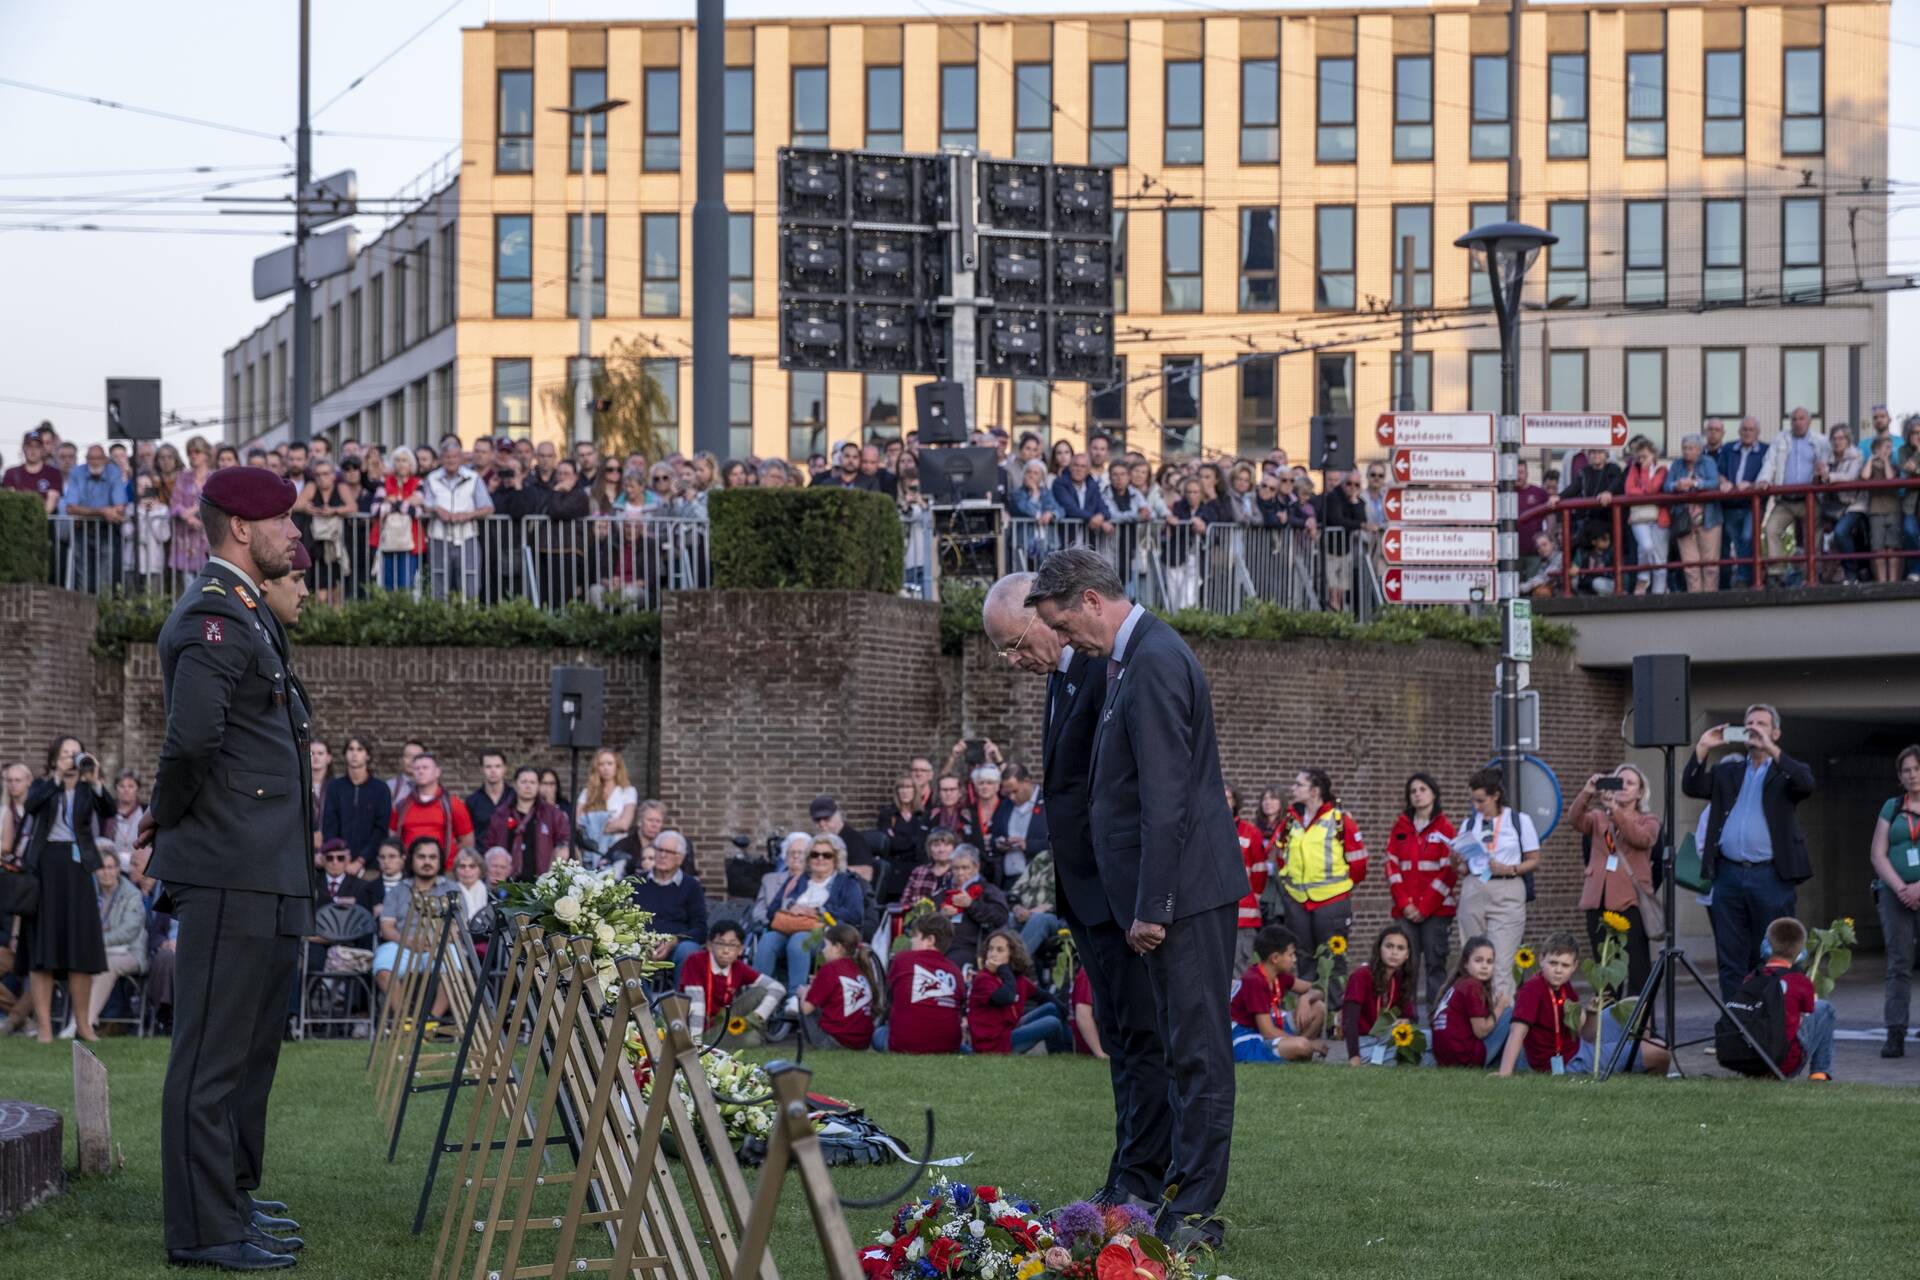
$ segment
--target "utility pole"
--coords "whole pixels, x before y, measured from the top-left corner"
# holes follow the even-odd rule
[[[697,11],[696,84],[696,199],[692,213],[693,449],[722,458],[731,457],[729,399],[729,305],[728,288],[729,222],[724,193],[725,0],[699,0]]]
[[[978,250],[975,198],[976,154],[970,151],[949,150],[945,158],[949,166],[949,190],[952,194],[949,230],[950,260],[954,267],[951,280],[948,378],[962,387],[968,436],[977,428],[976,388],[977,374],[978,311],[975,278]]]
[[[1401,313],[1400,358],[1400,389],[1395,408],[1402,412],[1414,412],[1416,407],[1413,385],[1414,348],[1414,322],[1415,242],[1413,236],[1402,236],[1400,242],[1401,257],[1400,270]]]
[[[306,204],[311,177],[311,145],[309,87],[309,50],[310,0],[298,0],[298,118],[296,152],[296,222],[293,285],[293,347],[291,441],[304,444],[311,438],[313,352],[311,343],[312,293],[307,275],[306,250],[309,237],[309,221]]]
[[[1507,84],[1507,112],[1509,132],[1509,154],[1507,162],[1507,221],[1517,223],[1521,221],[1521,189],[1520,132],[1517,106],[1520,94],[1522,16],[1525,0],[1509,0]]]
[[[573,439],[576,443],[593,441],[591,339],[593,268],[591,182],[593,171],[594,120],[626,104],[626,100],[609,99],[579,107],[554,107],[548,109],[569,117],[569,138],[575,118],[583,127],[581,221],[574,267],[575,299],[579,321],[578,360],[574,381]]]

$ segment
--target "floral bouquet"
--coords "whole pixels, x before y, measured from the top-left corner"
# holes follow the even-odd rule
[[[706,1079],[716,1098],[728,1141],[737,1149],[750,1138],[764,1140],[770,1135],[775,1116],[770,1079],[764,1067],[711,1047],[700,1052],[699,1059]],[[634,1075],[644,1098],[651,1099],[653,1079],[652,1065],[637,1031],[630,1031],[624,1046],[629,1061],[635,1062]],[[684,1079],[677,1074],[674,1079],[675,1089],[690,1114],[693,1110],[693,1099]]]
[[[1370,1033],[1386,1046],[1391,1048],[1396,1062],[1407,1065],[1419,1066],[1428,1047],[1427,1037],[1414,1022],[1399,1017],[1396,1011],[1391,1006],[1383,1008]]]
[[[591,871],[576,861],[558,862],[531,884],[511,882],[504,888],[507,909],[520,908],[532,914],[539,925],[552,933],[594,938],[593,956],[602,989],[610,989],[617,979],[614,964],[621,959],[638,958],[649,972],[667,966],[653,956],[664,937],[651,930],[651,914],[633,905],[630,883],[611,871]]]

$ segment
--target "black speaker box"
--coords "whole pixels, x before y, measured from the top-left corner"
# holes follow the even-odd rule
[[[1637,748],[1687,745],[1694,740],[1690,730],[1690,657],[1685,654],[1641,654],[1634,658],[1632,670],[1633,690],[1633,712],[1631,745]]]
[[[1352,470],[1355,466],[1355,440],[1354,419],[1349,415],[1314,416],[1310,419],[1311,441],[1311,468],[1317,470]]]
[[[935,381],[921,384],[915,388],[917,425],[921,445],[965,445],[968,437],[963,389],[958,382]]]
[[[600,668],[563,666],[552,669],[550,692],[549,733],[550,745],[557,748],[594,749],[602,745],[604,688],[604,670]]]

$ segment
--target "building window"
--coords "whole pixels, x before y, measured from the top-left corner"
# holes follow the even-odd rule
[[[791,144],[796,147],[828,147],[828,70],[824,67],[795,67],[791,73]]]
[[[439,234],[441,264],[439,278],[441,298],[440,305],[440,322],[442,326],[455,323],[457,310],[456,272],[458,249],[458,224],[450,222],[441,228]]]
[[[434,403],[436,410],[437,433],[442,436],[454,432],[456,420],[453,382],[454,366],[450,362],[434,372]]]
[[[1277,59],[1254,59],[1241,62],[1241,106],[1240,159],[1242,164],[1275,163],[1279,160],[1279,72]]]
[[[348,359],[349,376],[356,379],[361,375],[363,367],[362,351],[364,334],[362,293],[361,289],[352,289],[348,297],[349,354]]]
[[[494,276],[495,282],[494,315],[502,317],[524,317],[532,315],[531,215],[516,214],[495,216],[494,259]],[[373,307],[375,332],[378,333],[380,303],[378,278],[376,276]]]
[[[1472,57],[1472,121],[1470,135],[1470,157],[1475,160],[1503,160],[1509,157],[1511,146],[1511,122],[1507,56],[1503,54],[1486,54]]]
[[[1411,386],[1405,379],[1406,358],[1396,350],[1391,357],[1391,405],[1394,410],[1405,412],[1429,412],[1432,407],[1432,357],[1430,352],[1414,352],[1411,357],[1412,369]],[[1411,401],[1403,400],[1403,389],[1411,392]]]
[[[372,366],[377,366],[386,359],[385,336],[385,277],[377,274],[371,278],[370,312],[371,316],[370,353]]]
[[[1501,357],[1497,351],[1474,351],[1469,353],[1468,388],[1468,411],[1498,413],[1502,411]]]
[[[1719,199],[1704,201],[1703,224],[1704,244],[1701,300],[1705,302],[1738,303],[1744,301],[1744,201],[1737,199]]]
[[[1113,381],[1097,389],[1091,388],[1087,407],[1090,430],[1105,432],[1113,442],[1115,455],[1123,451],[1126,431],[1126,357],[1115,358]]]
[[[329,307],[328,318],[328,390],[337,390],[342,384],[343,362],[342,358],[343,334],[343,316],[341,304],[336,302]]]
[[[1740,50],[1711,50],[1705,54],[1705,86],[1702,155],[1741,155],[1744,151],[1744,52]]]
[[[1051,385],[1045,379],[1014,379],[1012,385],[1012,424],[1015,431],[1030,431],[1040,436],[1043,441],[1050,439],[1051,413]]]
[[[1625,209],[1625,267],[1624,300],[1628,305],[1663,305],[1667,299],[1666,206],[1664,201],[1627,201]]]
[[[752,455],[753,365],[752,359],[734,356],[729,358],[729,440],[728,453],[730,458],[744,459]]]
[[[940,142],[942,146],[973,148],[977,147],[978,92],[976,64],[948,64],[940,67],[941,87]]]
[[[1201,362],[1199,356],[1167,356],[1162,361],[1163,400],[1161,453],[1164,460],[1189,456],[1197,452],[1200,444]]]
[[[659,392],[660,414],[651,424],[655,440],[665,447],[677,448],[679,440],[679,361],[672,357],[651,357],[641,360],[641,375]]]
[[[1351,205],[1325,205],[1316,207],[1316,310],[1351,310],[1355,307],[1354,242],[1355,210]]]
[[[422,444],[431,443],[431,402],[429,378],[423,376],[412,384],[412,393],[414,432],[416,441]]]
[[[387,429],[393,443],[398,444],[406,440],[406,392],[403,388],[394,392],[387,400]]]
[[[1744,397],[1744,348],[1714,349],[1703,350],[1703,417],[1719,417],[1734,424],[1745,416]]]
[[[1560,240],[1547,248],[1547,306],[1561,306],[1584,307],[1588,302],[1588,207],[1584,202],[1555,202],[1548,205],[1548,227]]]
[[[1395,81],[1393,155],[1394,161],[1415,162],[1430,161],[1433,157],[1433,62],[1429,55],[1396,57],[1394,67]]]
[[[723,147],[725,168],[729,171],[751,171],[754,165],[754,70],[750,67],[728,67],[725,72],[724,133]]]
[[[1813,432],[1823,431],[1823,348],[1790,348],[1781,350],[1781,430],[1786,431],[1790,425],[1793,409],[1804,408],[1810,413]]]
[[[1397,309],[1430,307],[1432,303],[1432,238],[1432,205],[1396,205],[1393,210],[1393,226],[1389,257],[1392,274],[1392,306]],[[1403,294],[1403,246],[1410,238],[1413,250],[1413,296],[1410,303]]]
[[[1552,54],[1549,59],[1549,97],[1548,158],[1584,158],[1588,153],[1588,88],[1587,57],[1584,53]]]
[[[533,74],[531,70],[504,70],[497,74],[497,111],[496,171],[502,173],[531,173],[533,168]]]
[[[433,300],[431,249],[430,241],[423,240],[413,253],[415,264],[412,279],[415,341],[423,339],[432,331],[431,316],[431,305]]]
[[[1321,416],[1340,416],[1351,415],[1353,411],[1354,357],[1351,353],[1320,353],[1316,358],[1316,412]]]
[[[1052,159],[1052,128],[1051,65],[1046,63],[1019,64],[1014,68],[1015,88],[1015,120],[1014,153],[1016,159],[1049,164]]]
[[[728,298],[729,316],[751,316],[754,310],[753,241],[753,213],[728,213]]]
[[[878,443],[901,436],[902,416],[902,398],[901,377],[897,374],[865,374],[863,378],[862,401],[863,439],[867,442]]]
[[[789,427],[788,458],[803,463],[815,454],[825,454],[825,429],[826,374],[821,371],[789,371]]]
[[[1276,247],[1278,212],[1276,207],[1243,207],[1240,216],[1240,263],[1239,308],[1243,311],[1273,312],[1278,310],[1277,252]]]
[[[904,151],[902,80],[902,69],[898,66],[871,66],[866,69],[865,130],[865,148],[871,150]]]
[[[1243,455],[1260,455],[1275,447],[1277,440],[1277,356],[1257,354],[1238,361],[1239,391],[1236,452]]]
[[[1492,303],[1491,287],[1485,270],[1476,268],[1469,252],[1468,261],[1469,291],[1469,304],[1476,307],[1490,307]],[[1469,206],[1469,230],[1506,221],[1507,206],[1503,203],[1474,203]]]
[[[532,402],[532,361],[527,358],[496,358],[493,362],[493,425],[496,431],[524,434],[530,430]]]
[[[600,104],[607,100],[605,69],[574,69],[571,73],[569,106],[575,110]],[[570,116],[569,172],[580,172],[588,118],[578,113]],[[592,167],[596,172],[607,173],[606,122],[604,115],[593,121],[593,140]]]
[[[1791,48],[1784,51],[1781,152],[1788,155],[1821,153],[1824,149],[1823,105],[1824,93],[1823,48]]]
[[[1199,209],[1172,209],[1164,213],[1163,266],[1163,312],[1199,312],[1203,307],[1202,270],[1202,215]]]
[[[681,168],[680,143],[680,73],[678,68],[650,68],[645,71],[644,90],[645,96],[642,165],[644,172],[677,171]],[[751,97],[749,84],[746,151],[751,156]],[[723,134],[732,130],[732,120],[723,112]],[[731,141],[723,138],[723,151]]]
[[[402,352],[409,345],[407,300],[408,296],[408,282],[411,253],[396,253],[393,258],[390,274],[392,284],[394,352]]]
[[[1319,163],[1353,163],[1357,153],[1357,131],[1355,125],[1355,99],[1354,60],[1350,58],[1320,58],[1317,67],[1317,126],[1316,155]]]
[[[1625,412],[1633,431],[1648,437],[1663,455],[1666,450],[1666,351],[1658,349],[1626,350],[1624,360]]]
[[[1583,350],[1565,350],[1555,349],[1550,351],[1548,359],[1547,411],[1559,413],[1584,413],[1587,406],[1587,353]]]
[[[680,252],[679,217],[675,214],[645,214],[643,218],[643,262],[642,315],[671,316],[680,314]]]
[[[376,399],[367,405],[363,411],[364,427],[364,438],[367,443],[385,445],[382,422],[381,402]]]
[[[592,314],[597,317],[606,315],[606,259],[605,214],[592,214],[591,287]],[[574,214],[568,216],[567,274],[572,286],[568,289],[567,316],[579,317],[582,288],[580,278],[580,215]]]
[[[1818,196],[1785,198],[1781,201],[1782,224],[1782,261],[1780,285],[1783,298],[1790,303],[1817,303],[1822,300],[1823,266],[1822,199]]]
[[[1113,306],[1116,312],[1126,312],[1128,299],[1127,288],[1126,261],[1128,219],[1126,210],[1115,210],[1112,216],[1112,238],[1111,271],[1113,282]]]
[[[1164,164],[1169,165],[1198,165],[1204,162],[1204,77],[1200,61],[1167,62],[1165,69],[1165,119]]]
[[[1627,54],[1627,129],[1624,153],[1631,158],[1660,157],[1666,155],[1666,55],[1660,51]]]
[[[310,404],[322,397],[323,340],[323,317],[315,316],[310,323],[310,349],[308,398]]]
[[[1096,165],[1125,165],[1128,157],[1128,64],[1123,61],[1090,64],[1091,108],[1089,147],[1089,163]]]

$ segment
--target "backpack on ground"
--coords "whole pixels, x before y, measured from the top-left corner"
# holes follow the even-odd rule
[[[1716,1055],[1720,1064],[1728,1069],[1750,1075],[1772,1075],[1768,1062],[1783,1068],[1789,1047],[1786,1023],[1786,1000],[1781,970],[1764,968],[1747,978],[1727,1004],[1728,1014],[1719,1019],[1715,1028]],[[1741,1026],[1768,1056],[1766,1060],[1757,1054],[1741,1034]]]

